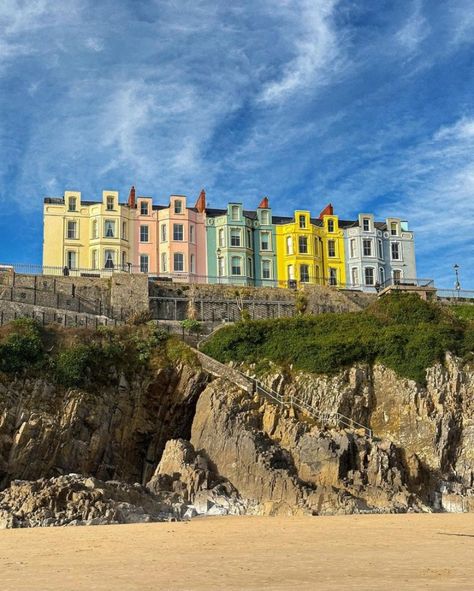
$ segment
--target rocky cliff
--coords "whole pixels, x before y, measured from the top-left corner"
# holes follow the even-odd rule
[[[273,370],[261,379],[289,398],[293,392],[329,414],[340,412],[372,427],[375,436],[370,440],[362,432],[324,428],[288,407],[280,407],[246,393],[227,380],[212,378],[200,369],[183,364],[140,373],[127,381],[123,375],[114,376],[114,386],[85,390],[58,387],[44,378],[0,378],[0,490],[0,521],[5,526],[64,525],[70,523],[108,523],[186,518],[198,514],[256,513],[265,514],[318,514],[446,510],[465,511],[474,509],[474,369],[451,356],[428,370],[426,387],[422,387],[381,366],[358,365],[330,377]]]

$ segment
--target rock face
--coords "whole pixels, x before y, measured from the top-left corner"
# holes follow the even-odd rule
[[[130,384],[123,375],[111,376],[111,386],[92,392],[72,389],[64,390],[43,379],[10,380],[0,377],[0,490],[13,479],[31,480],[71,473],[92,475],[102,480],[120,480],[145,484],[151,476],[169,439],[179,437],[189,438],[196,401],[209,378],[203,372],[183,365],[172,368],[160,369],[152,375],[137,375]]]
[[[289,416],[289,412],[247,395],[217,379],[204,391],[198,402],[193,423],[191,441],[195,448],[204,450],[220,475],[228,479],[238,490],[242,497],[257,503],[259,512],[271,514],[286,514],[305,513],[322,514],[422,510],[425,506],[410,487],[409,478],[399,449],[387,440],[376,442],[351,432],[341,431],[322,431],[316,426]]]
[[[331,377],[271,372],[262,379],[286,397],[295,394],[330,415],[339,412],[373,428],[374,439],[368,439],[364,433],[319,425],[289,407],[280,407],[245,392],[224,379],[213,380],[202,370],[182,365],[159,369],[152,374],[137,375],[128,383],[122,375],[111,376],[110,385],[93,392],[60,389],[42,378],[17,380],[0,377],[0,490],[0,522],[9,527],[186,519],[198,515],[251,514],[334,514],[371,512],[442,511],[474,511],[474,369],[449,355],[444,362],[428,370],[426,388],[400,378],[383,366],[356,366]]]

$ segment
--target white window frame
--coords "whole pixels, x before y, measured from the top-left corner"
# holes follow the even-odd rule
[[[286,239],[286,254],[288,255],[292,255],[294,254],[293,245],[293,240],[292,236],[287,236]]]
[[[375,284],[375,280],[376,274],[375,276],[375,271],[374,267],[364,267],[364,285],[369,286],[374,286]],[[370,283],[368,282],[367,277],[367,272],[370,271],[372,272],[372,282]]]
[[[365,232],[370,232],[371,230],[371,222],[370,218],[363,218],[362,221],[362,230]],[[366,223],[367,225],[367,230],[366,227]]]
[[[149,227],[146,223],[146,225],[140,225],[140,242],[143,243],[148,243],[149,241]]]
[[[195,228],[194,224],[190,224],[189,229],[189,241],[190,243],[194,243],[195,241]]]
[[[196,272],[195,265],[195,256],[194,254],[190,254],[190,272],[194,274]]]
[[[242,258],[239,256],[232,256],[231,259],[231,274],[234,276],[242,276]],[[238,273],[234,272],[234,269],[239,269]],[[237,260],[238,265],[234,265],[235,260],[236,262]]]
[[[116,265],[116,255],[115,250],[109,249],[105,249],[104,252],[104,268],[107,269],[114,269]],[[109,258],[108,254],[112,255]]]
[[[271,232],[267,231],[262,231],[261,234],[261,240],[260,249],[263,251],[270,251],[271,249]],[[264,248],[265,241],[264,240],[265,236],[267,238],[266,242],[267,246],[268,247]]]
[[[261,216],[261,221],[262,225],[269,225],[269,212],[265,210],[266,211],[262,211]]]
[[[219,228],[218,233],[218,243],[219,247],[225,247],[225,232],[223,228]]]
[[[161,271],[162,273],[166,273],[167,271],[167,254],[168,253],[165,252],[161,253],[161,262],[160,260]]]
[[[163,242],[167,242],[167,225],[164,223],[162,223],[160,227],[160,241]]]
[[[116,236],[115,228],[116,224],[115,225],[115,220],[106,219],[104,222],[104,238],[115,238]],[[109,230],[111,231],[111,235],[109,235]]]
[[[336,250],[336,241],[332,239],[330,239],[329,241],[328,239],[327,246],[328,258],[335,258],[337,257]],[[331,250],[331,246],[333,247]]]
[[[140,254],[140,272],[143,273],[148,273],[149,271],[149,256],[146,254]]]
[[[183,213],[183,204],[181,199],[176,199],[174,202],[174,213],[179,215]]]
[[[72,212],[76,212],[77,210],[77,197],[75,196],[70,196],[68,199],[68,211]]]
[[[398,241],[392,241],[391,244],[390,248],[391,260],[394,261],[401,261],[402,259],[402,254],[401,243]],[[394,246],[398,247],[397,248],[397,252],[398,256],[394,258]]]
[[[383,259],[383,245],[382,240],[378,239],[377,243],[378,245],[378,255],[379,259]]]
[[[351,238],[350,241],[349,245],[350,247],[350,257],[352,258],[356,258],[357,254],[357,241],[355,238]]]
[[[272,278],[272,274],[271,270],[272,270],[271,260],[267,259],[262,259],[262,279],[267,280],[273,279]],[[268,276],[266,276],[266,270],[265,266],[268,265]]]
[[[236,248],[240,248],[242,243],[241,234],[241,230],[237,228],[232,228],[230,232],[231,236],[231,239],[230,246]],[[238,240],[238,244],[234,244],[234,239]]]
[[[299,228],[302,229],[306,229],[306,216],[304,215],[299,215]]]
[[[66,253],[66,261],[67,267],[71,270],[77,269],[78,267],[78,254],[76,250],[67,250]]]
[[[355,287],[359,286],[359,268],[357,267],[352,267],[351,270],[351,280],[352,286],[356,286]]]
[[[334,233],[335,231],[335,223],[333,219],[329,219],[327,222],[327,229],[328,233]]]
[[[78,225],[77,220],[67,220],[67,226],[66,231],[67,239],[70,240],[74,240],[78,239]]]
[[[234,221],[239,221],[240,219],[240,207],[237,205],[231,205],[231,220]]]
[[[176,272],[184,272],[185,270],[185,258],[183,253],[174,253],[173,256],[173,271]],[[179,260],[181,260],[181,264],[176,265]],[[177,266],[182,266],[182,269],[177,269]],[[181,256],[181,259],[176,258]]]
[[[308,237],[306,236],[300,236],[302,235],[298,236],[298,253],[301,254],[308,254],[309,251],[308,246]],[[303,243],[304,249],[301,248]]]
[[[338,279],[338,275],[337,268],[333,267],[329,267],[329,285],[333,286],[337,286]]]
[[[366,257],[372,257],[373,255],[373,240],[369,238],[370,239],[364,237],[362,246],[363,248],[363,256]],[[370,251],[367,255],[366,250],[366,245],[370,245],[368,250]]]
[[[115,209],[115,197],[111,196],[107,196],[106,199],[106,210],[109,211],[114,211]]]
[[[184,240],[184,225],[175,223],[173,225],[173,241],[183,242]],[[175,236],[181,236],[180,238]],[[180,230],[177,229],[181,228],[180,229]]]
[[[149,214],[149,205],[147,201],[141,201],[140,204],[140,215],[148,216]]]
[[[303,283],[309,283],[310,281],[310,265],[305,263],[301,264],[300,264],[299,268],[300,274],[300,282]],[[303,268],[305,268],[305,274],[303,278],[303,275]]]

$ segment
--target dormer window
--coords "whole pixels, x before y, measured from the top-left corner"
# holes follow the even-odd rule
[[[299,226],[301,229],[305,229],[306,227],[306,217],[304,215],[300,215],[299,218]]]
[[[141,201],[140,206],[140,214],[143,215],[148,215],[149,210],[148,203],[145,201]]]
[[[327,228],[329,233],[333,233],[334,231],[335,226],[334,225],[334,220],[330,219],[329,219],[327,223]]]
[[[240,219],[240,215],[239,206],[235,205],[234,205],[232,206],[231,207],[231,217],[232,221],[237,221]]]
[[[363,218],[363,231],[365,232],[369,232],[370,230],[370,219],[368,218]]]
[[[392,236],[397,236],[398,234],[398,226],[397,222],[391,222],[390,225],[390,232]]]
[[[177,214],[181,214],[182,212],[182,201],[180,200],[175,200],[174,203],[174,213]]]
[[[267,211],[262,211],[261,216],[261,221],[262,225],[268,225],[269,223],[269,212]]]
[[[77,198],[75,197],[69,197],[68,204],[68,210],[72,212],[77,211]]]
[[[106,207],[108,211],[114,210],[114,197],[112,196],[107,196],[106,201]]]

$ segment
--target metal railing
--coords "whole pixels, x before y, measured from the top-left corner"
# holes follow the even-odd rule
[[[442,288],[437,290],[437,295],[438,299],[443,300],[449,300],[455,302],[459,302],[465,300],[474,300],[474,290],[452,289],[446,289]]]
[[[434,279],[416,278],[395,278],[391,277],[380,283],[378,287],[380,291],[388,287],[394,287],[398,288],[409,287],[421,287],[434,288]]]
[[[187,272],[176,272],[160,273],[149,270],[139,265],[128,264],[123,266],[119,265],[96,269],[83,267],[71,268],[56,266],[45,266],[36,264],[13,263],[9,264],[0,264],[0,273],[11,271],[19,274],[32,275],[109,278],[115,273],[122,273],[145,274],[152,280],[157,282],[170,283],[202,284],[259,287],[274,287],[294,289],[308,285],[329,287],[336,289],[359,290],[368,289],[373,290],[375,286],[365,286],[359,283],[342,282],[329,277],[318,278],[309,276],[307,280],[301,280],[291,279],[287,280],[269,279],[244,275],[226,275],[220,276],[199,274]]]

